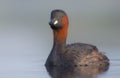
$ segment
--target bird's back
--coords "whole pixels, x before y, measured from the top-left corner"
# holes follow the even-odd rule
[[[82,66],[87,65],[85,66],[92,65],[100,65],[105,63],[106,64],[107,64],[109,60],[108,59],[105,55],[98,51],[97,47],[93,45],[81,43],[73,43],[75,44],[67,45],[67,46],[65,51],[63,55],[63,58],[64,64],[78,66]]]

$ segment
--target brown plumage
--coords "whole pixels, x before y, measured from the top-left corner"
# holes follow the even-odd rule
[[[52,30],[53,30],[54,40],[53,47],[51,52],[50,55],[49,55],[45,65],[48,66],[65,66],[63,67],[70,66],[74,67],[83,66],[88,66],[92,65],[99,66],[108,66],[109,64],[109,60],[105,55],[98,51],[97,47],[93,45],[89,44],[81,43],[75,43],[70,45],[66,45],[66,40],[68,28],[68,25],[69,23],[67,14],[62,10],[54,10],[51,12],[51,16],[49,24]]]

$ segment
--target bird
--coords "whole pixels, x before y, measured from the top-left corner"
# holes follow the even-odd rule
[[[68,17],[65,11],[60,9],[55,9],[51,11],[50,21],[49,23],[51,30],[52,28],[53,34],[53,46],[51,51],[46,61],[45,66],[48,67],[74,67],[91,66],[95,66],[102,67],[109,66],[109,59],[106,55],[99,51],[97,47],[95,45],[84,43],[78,43],[66,44],[67,34],[68,33],[69,21]]]

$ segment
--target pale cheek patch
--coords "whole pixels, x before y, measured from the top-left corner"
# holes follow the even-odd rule
[[[55,26],[58,22],[57,19],[54,23]]]

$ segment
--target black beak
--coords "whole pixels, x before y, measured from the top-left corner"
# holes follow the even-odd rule
[[[54,19],[51,19],[49,23],[50,26],[56,26],[58,24],[58,20]]]
[[[58,20],[54,19],[51,19],[49,23],[49,24],[51,28],[57,30],[55,29],[60,29],[61,27],[61,25],[59,25]]]

